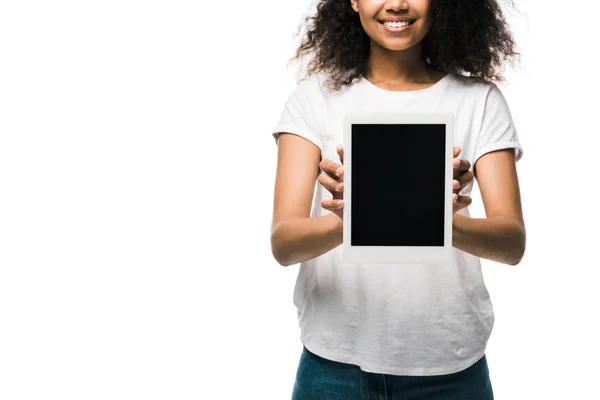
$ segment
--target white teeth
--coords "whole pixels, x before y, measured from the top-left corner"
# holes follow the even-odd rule
[[[388,21],[384,21],[383,24],[387,26],[394,27],[396,28],[405,26],[409,25],[409,21],[395,22]]]

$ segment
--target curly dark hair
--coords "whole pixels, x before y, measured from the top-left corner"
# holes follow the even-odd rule
[[[502,72],[504,60],[512,62],[519,53],[515,52],[515,43],[502,11],[497,0],[474,0],[463,2],[456,0],[431,0],[429,6],[432,23],[431,28],[422,41],[424,59],[429,65],[440,71],[478,78],[488,81],[503,81]],[[319,0],[315,14],[304,18],[298,32],[306,31],[294,57],[290,61],[299,60],[305,55],[311,56],[306,69],[307,75],[324,71],[328,76],[328,86],[335,90],[350,84],[356,79],[369,74],[369,64],[370,38],[362,27],[359,15],[352,8],[349,0]],[[506,0],[513,6],[512,0]]]

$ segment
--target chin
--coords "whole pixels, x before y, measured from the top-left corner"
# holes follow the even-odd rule
[[[386,42],[380,43],[382,42],[378,42],[379,45],[387,50],[392,51],[401,51],[409,49],[415,45],[417,43],[404,43],[398,42],[394,43]]]

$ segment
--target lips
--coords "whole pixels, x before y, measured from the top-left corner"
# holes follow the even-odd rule
[[[383,29],[391,34],[398,34],[402,35],[406,32],[412,30],[412,26],[415,20],[409,21],[405,20],[400,22],[380,22]]]
[[[388,28],[397,29],[401,28],[408,27],[413,24],[415,20],[405,20],[401,21],[396,21],[392,22],[390,21],[380,22],[383,26]]]

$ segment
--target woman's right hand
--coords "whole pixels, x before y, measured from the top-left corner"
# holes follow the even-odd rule
[[[343,198],[343,176],[344,172],[343,163],[343,157],[344,153],[343,146],[337,146],[337,151],[342,165],[336,163],[331,160],[325,159],[320,162],[319,166],[323,172],[319,174],[318,181],[332,194],[333,198],[324,200],[321,202],[321,206],[335,214],[343,221],[343,207],[344,203]]]

